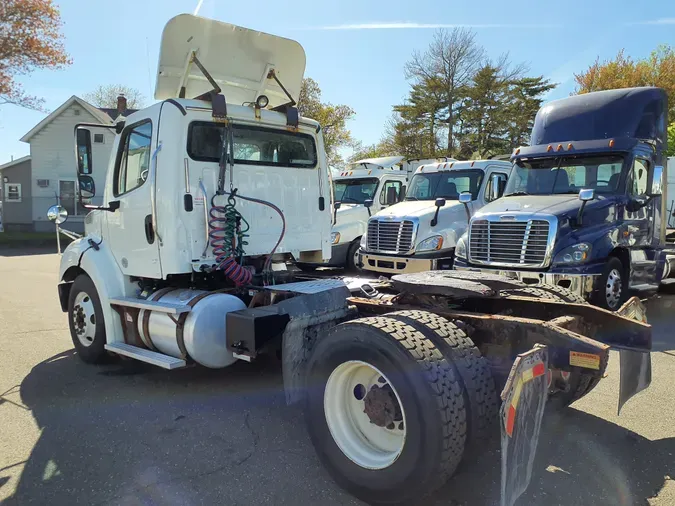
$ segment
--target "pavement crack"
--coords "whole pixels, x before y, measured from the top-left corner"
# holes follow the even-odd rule
[[[250,424],[249,419],[250,412],[247,412],[244,418],[244,425],[249,431],[251,435],[253,444],[251,449],[249,453],[243,458],[234,465],[239,466],[243,464],[247,461],[253,456],[256,451],[259,441],[259,436],[252,428]]]

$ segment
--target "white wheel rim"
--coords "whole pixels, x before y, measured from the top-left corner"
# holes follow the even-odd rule
[[[74,331],[78,339],[83,346],[88,347],[93,343],[96,331],[96,317],[93,302],[90,296],[85,292],[79,292],[75,298],[72,315],[73,325]]]
[[[353,256],[353,264],[357,270],[360,270],[359,265],[359,252],[358,248],[357,248]]]
[[[622,286],[621,275],[617,269],[612,269],[609,274],[607,278],[606,289],[606,299],[608,306],[614,308],[619,304],[621,298]]]
[[[392,465],[400,455],[405,444],[407,425],[404,409],[397,392],[386,376],[374,366],[362,361],[349,361],[337,366],[328,379],[324,393],[324,411],[328,427],[334,440],[345,456],[358,465],[367,469],[383,469]],[[372,416],[383,415],[387,420],[393,417],[394,421],[386,427],[378,425],[371,421],[371,416],[366,413],[366,403],[378,396],[381,398],[387,394],[387,408]],[[398,408],[395,416],[391,414],[391,406]],[[370,394],[369,401],[365,398]]]

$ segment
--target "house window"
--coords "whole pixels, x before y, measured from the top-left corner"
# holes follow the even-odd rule
[[[104,135],[101,133],[97,134],[94,134],[94,143],[104,143]]]
[[[79,209],[77,204],[76,185],[75,181],[71,180],[59,180],[59,204],[65,208],[70,216],[78,214]]]
[[[5,202],[22,202],[22,197],[21,184],[11,183],[7,183],[5,186]]]

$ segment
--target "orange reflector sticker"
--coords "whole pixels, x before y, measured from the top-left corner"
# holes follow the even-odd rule
[[[539,362],[529,369],[522,372],[520,378],[518,378],[513,389],[513,393],[507,415],[506,426],[506,433],[511,437],[513,433],[516,411],[522,391],[524,385],[533,379],[538,377],[544,375],[545,371],[544,362]]]
[[[580,367],[598,370],[600,369],[600,357],[599,355],[570,351],[570,365]]]

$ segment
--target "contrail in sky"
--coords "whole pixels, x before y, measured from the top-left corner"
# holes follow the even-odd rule
[[[200,9],[201,9],[203,2],[203,0],[199,0],[197,5],[193,13],[194,16],[198,15]]]

